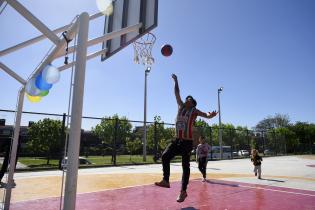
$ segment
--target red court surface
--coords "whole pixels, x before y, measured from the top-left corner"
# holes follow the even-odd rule
[[[177,203],[176,200],[180,187],[180,182],[171,183],[171,188],[162,188],[152,185],[139,186],[81,194],[77,196],[76,210],[135,210],[159,210],[166,209],[171,210],[175,209],[190,210],[207,210],[218,209],[223,210],[234,209],[239,210],[252,209],[271,210],[269,209],[282,210],[315,210],[315,191],[298,190],[296,189],[249,184],[218,180],[211,180],[207,182],[202,182],[199,180],[191,180],[188,189],[188,196],[183,203]],[[10,209],[15,210],[35,209],[55,210],[59,209],[59,198],[48,198],[44,199],[27,201],[12,203]]]

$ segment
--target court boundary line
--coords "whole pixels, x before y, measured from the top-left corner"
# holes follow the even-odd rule
[[[315,197],[315,195],[303,193],[295,192],[281,190],[273,189],[262,187],[255,187],[243,185],[237,185],[240,187],[248,188],[257,189],[266,190],[285,193],[291,194],[302,195],[308,196]],[[296,189],[294,188],[288,188],[291,189]],[[285,188],[287,187],[282,187]],[[266,186],[268,186],[267,184]],[[280,186],[279,188],[281,188]],[[299,190],[298,188],[297,190]]]

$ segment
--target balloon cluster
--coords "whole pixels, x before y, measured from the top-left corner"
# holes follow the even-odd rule
[[[27,82],[26,87],[26,95],[29,101],[35,103],[41,101],[42,97],[48,95],[50,89],[52,88],[53,84],[57,83],[58,82],[60,78],[60,74],[59,69],[50,64],[44,68],[42,72],[39,73],[36,77],[32,78]]]

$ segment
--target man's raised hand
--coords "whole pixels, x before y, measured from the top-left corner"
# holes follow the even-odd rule
[[[214,111],[210,112],[208,112],[208,118],[212,118],[216,116],[218,113],[215,109]]]
[[[174,74],[172,74],[172,79],[173,77],[174,81],[177,81],[177,76]]]

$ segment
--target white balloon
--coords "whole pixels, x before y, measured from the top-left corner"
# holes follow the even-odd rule
[[[108,16],[112,14],[113,12],[113,5],[112,1],[114,0],[96,0],[96,4],[98,8],[103,14]]]
[[[59,69],[50,64],[48,65],[44,68],[44,69],[42,73],[42,78],[45,82],[50,84],[54,84],[58,82],[60,78],[60,74]]]
[[[38,96],[41,92],[41,90],[36,87],[35,83],[36,79],[35,78],[31,78],[27,83],[25,89],[28,94],[32,96]]]

